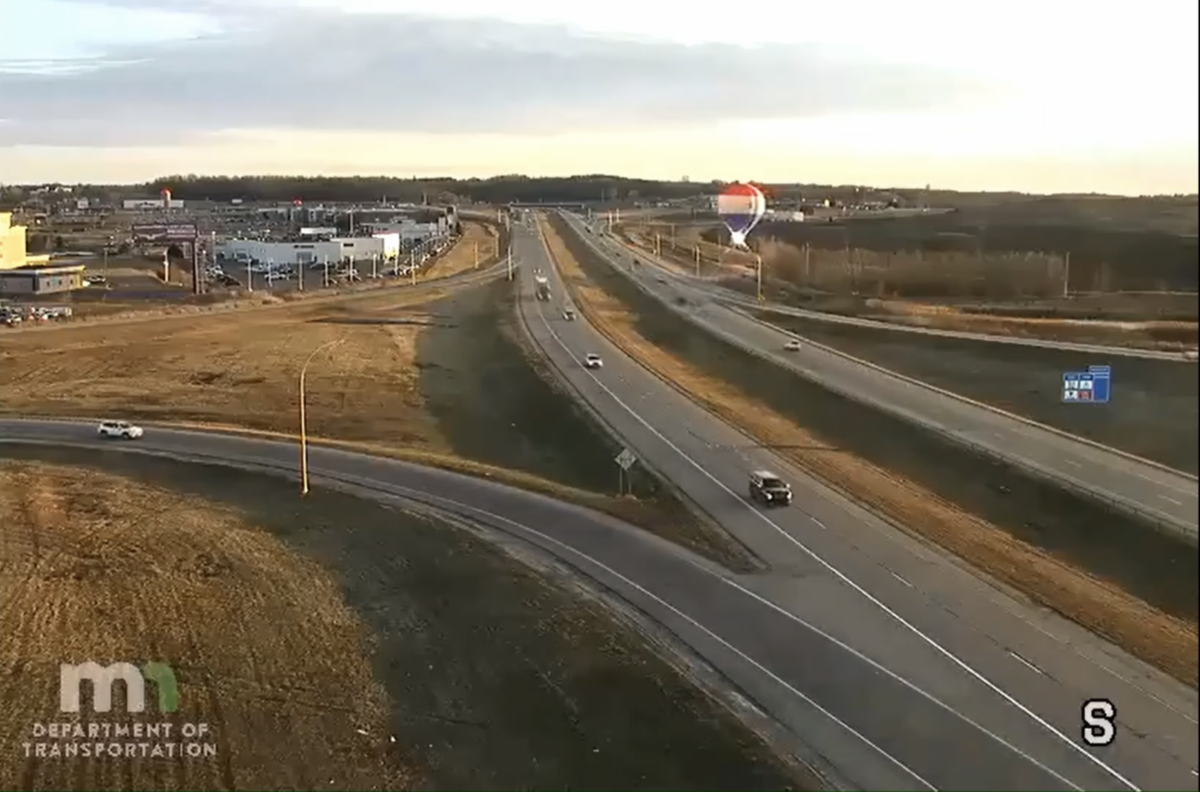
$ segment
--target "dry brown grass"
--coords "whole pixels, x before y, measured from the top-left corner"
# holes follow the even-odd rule
[[[579,461],[576,471],[558,457],[565,445],[544,433],[536,442],[522,435],[533,411],[550,421],[574,409],[566,396],[555,394],[534,372],[536,364],[527,351],[496,345],[505,306],[483,292],[461,308],[449,300],[458,293],[447,288],[409,292],[397,288],[347,301],[298,302],[275,309],[221,315],[161,317],[128,323],[65,325],[53,332],[18,332],[8,337],[0,355],[0,412],[7,414],[94,418],[121,416],[145,422],[180,423],[263,433],[279,439],[294,439],[297,431],[297,376],[306,357],[321,344],[340,341],[312,362],[307,380],[308,429],[314,442],[332,444],[489,478],[603,511],[739,568],[746,558],[728,539],[702,527],[682,505],[648,481],[653,493],[637,499],[606,494],[613,481],[607,466],[601,475]],[[509,407],[478,378],[502,377],[517,404]],[[484,415],[502,421],[504,429],[487,432],[471,423]],[[607,461],[608,449],[589,448],[585,454]],[[527,446],[528,453],[506,448],[506,444]]]
[[[543,220],[541,228],[577,305],[589,321],[617,347],[708,410],[763,443],[780,449],[779,453],[802,470],[859,501],[922,538],[945,549],[989,575],[1013,587],[1192,685],[1197,682],[1199,644],[1196,625],[1170,616],[1122,590],[1063,563],[900,476],[824,444],[821,439],[731,383],[714,378],[649,342],[636,329],[636,318],[619,299],[591,283],[552,226]]]
[[[450,277],[487,265],[495,261],[499,254],[499,243],[497,233],[494,226],[476,222],[463,221],[463,234],[445,254],[437,259],[423,276],[425,280]]]
[[[387,696],[373,678],[365,626],[345,605],[337,582],[320,566],[296,554],[235,510],[170,490],[83,468],[0,461],[0,523],[0,580],[6,592],[2,609],[6,640],[0,646],[0,675],[5,679],[0,744],[0,786],[6,789],[119,788],[278,788],[288,784],[341,788],[411,788],[419,781],[399,751],[377,751],[360,735],[389,733]],[[58,712],[58,662],[135,660],[186,657],[186,666],[173,665],[179,679],[181,708],[175,715],[155,715],[153,720],[210,724],[217,757],[168,762],[146,758],[27,760],[21,743],[40,741],[31,735],[32,725],[73,719]],[[130,724],[138,717],[120,713],[110,720]]]

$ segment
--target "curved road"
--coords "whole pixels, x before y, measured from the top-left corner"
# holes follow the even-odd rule
[[[816,762],[844,784],[870,789],[1110,789],[1128,788],[1069,748],[1038,737],[1023,747],[1006,742],[1001,734],[971,718],[954,699],[941,700],[839,640],[837,636],[774,602],[734,576],[682,549],[600,514],[490,482],[386,459],[315,446],[310,457],[313,479],[360,486],[455,515],[533,544],[605,586],[678,637],[819,755]],[[296,475],[295,445],[218,433],[154,428],[138,443],[100,442],[91,423],[0,419],[0,442],[33,442],[166,456],[184,461],[232,465]],[[1196,788],[1176,762],[1157,757],[1168,764],[1145,778],[1153,788]]]
[[[646,271],[612,263],[612,254],[596,243],[593,236],[581,231],[580,235],[609,262],[674,311],[716,335],[843,394],[945,434],[952,439],[998,457],[1064,485],[1151,520],[1196,544],[1198,533],[1197,518],[1200,490],[1196,478],[956,397],[857,361],[810,343],[797,352],[783,352],[783,343],[795,336],[714,301],[710,294],[681,278],[672,278],[656,268]],[[577,217],[567,219],[577,230],[582,224]],[[682,297],[690,304],[681,309],[675,299]]]
[[[909,745],[887,742],[884,748],[939,788],[1139,788],[1196,788],[1197,691],[1168,678],[1079,627],[1012,598],[801,473],[624,356],[583,320],[567,321],[560,314],[565,292],[542,240],[534,229],[514,227],[514,245],[524,286],[521,307],[532,335],[555,367],[644,463],[679,487],[685,495],[770,565],[770,572],[733,578],[790,614],[834,636],[944,704],[961,718],[958,726],[990,734],[989,759],[977,758],[966,775],[949,774],[955,736],[935,724],[905,719],[904,726],[922,746],[937,746],[934,755],[913,755]],[[1085,699],[1108,697],[1118,706],[1125,729],[1109,748],[1083,749],[1079,711]],[[743,495],[749,470],[760,467],[775,469],[792,480],[797,505],[768,513],[751,505]],[[556,297],[549,304],[532,300],[532,269],[551,276]],[[580,362],[589,351],[602,354],[606,366],[598,371],[585,370]],[[1040,767],[1041,781],[1010,775],[1019,766]],[[871,706],[870,716],[891,717]],[[845,718],[853,713],[836,707],[832,710]]]
[[[1178,362],[1195,362],[1195,358],[1188,357],[1178,352],[1098,345],[1041,339],[1025,338],[910,326],[857,317],[839,315],[802,309],[771,302],[761,304],[738,291],[716,285],[711,278],[698,278],[669,267],[662,267],[672,275],[693,284],[702,284],[704,289],[724,302],[789,315],[833,323],[847,324],[886,330],[994,343],[1075,351],[1110,357],[1130,357]],[[612,252],[623,255],[636,254],[645,260],[654,261],[655,256],[639,246],[632,245],[615,236],[602,236],[601,241]],[[585,222],[577,214],[570,217],[579,224]]]

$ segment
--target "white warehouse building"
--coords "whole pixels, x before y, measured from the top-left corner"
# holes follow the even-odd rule
[[[303,265],[327,261],[335,263],[347,260],[358,262],[374,259],[381,262],[396,258],[400,251],[400,238],[398,234],[377,234],[369,237],[336,238],[326,241],[265,241],[242,239],[231,239],[218,242],[215,247],[217,255],[227,260],[268,262],[278,264]]]

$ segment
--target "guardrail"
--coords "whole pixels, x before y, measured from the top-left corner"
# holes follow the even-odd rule
[[[804,370],[788,365],[787,370],[846,398],[874,409],[878,409],[911,422],[955,445],[995,461],[1020,468],[1103,505],[1111,510],[1133,516],[1160,531],[1193,546],[1200,546],[1200,533],[1196,527],[1179,522],[1164,514],[1147,509],[1135,502],[1112,496],[1083,482],[1025,459],[1015,459],[988,446],[894,408],[886,402],[872,399],[866,395],[828,382]],[[781,362],[681,308],[611,261],[606,253],[568,222],[573,233],[582,240],[600,257],[634,284],[642,292],[664,306],[674,314],[712,334],[725,343],[777,367]]]

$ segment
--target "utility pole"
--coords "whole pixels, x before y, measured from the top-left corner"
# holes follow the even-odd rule
[[[699,278],[701,273],[701,253],[699,244],[694,245],[695,271],[696,277]]]
[[[323,257],[323,287],[329,287],[329,258],[327,255]]]
[[[253,292],[253,277],[252,260],[248,259],[246,263],[247,292]]]
[[[513,278],[513,272],[512,249],[510,244],[507,253],[507,278],[510,282]]]
[[[378,261],[377,254],[372,254],[371,258],[372,264],[372,278],[373,280],[378,278],[378,271],[377,267]]]
[[[480,263],[479,248],[479,243],[474,241],[473,245],[474,261],[474,269],[478,269]]]
[[[1064,262],[1062,284],[1062,294],[1063,298],[1068,298],[1070,293],[1069,290],[1070,266],[1070,251],[1067,251],[1064,256]]]

